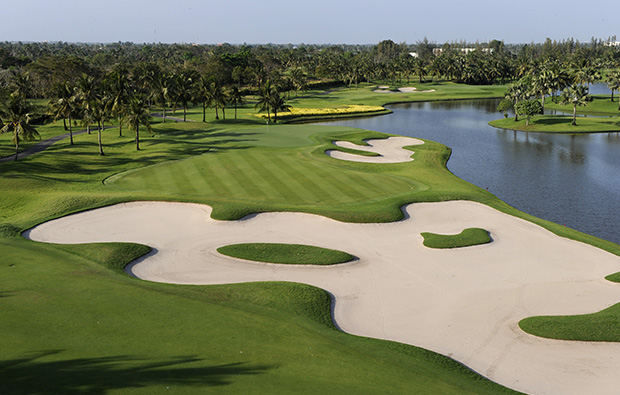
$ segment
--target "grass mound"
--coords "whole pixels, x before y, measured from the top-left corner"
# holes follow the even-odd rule
[[[591,314],[566,316],[543,316],[529,317],[519,322],[519,325],[522,330],[533,335],[552,339],[585,341],[620,342],[620,303],[599,312]]]
[[[487,230],[479,228],[469,228],[464,230],[460,233],[455,235],[444,235],[425,232],[421,234],[423,236],[424,240],[423,244],[427,247],[440,249],[451,248],[457,248],[483,244],[491,242],[491,238]]]
[[[218,248],[218,252],[225,255],[237,258],[262,262],[288,264],[302,264],[329,265],[347,262],[353,260],[355,257],[345,252],[313,246],[296,244],[264,243],[245,243],[230,245]]]

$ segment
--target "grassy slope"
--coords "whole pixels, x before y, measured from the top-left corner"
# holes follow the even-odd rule
[[[355,257],[342,251],[313,246],[296,244],[262,243],[243,243],[224,246],[217,249],[219,253],[237,258],[262,262],[287,264],[324,265],[332,265],[352,261]]]

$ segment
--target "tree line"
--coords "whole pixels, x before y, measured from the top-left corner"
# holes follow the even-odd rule
[[[0,97],[3,131],[12,131],[17,152],[20,139],[30,139],[37,134],[25,126],[40,121],[43,115],[64,122],[72,143],[72,126],[78,118],[87,130],[95,126],[100,134],[106,123],[117,122],[121,136],[124,124],[136,132],[136,149],[139,149],[139,125],[149,128],[148,117],[152,107],[162,108],[161,115],[165,120],[169,109],[182,108],[185,121],[188,107],[193,104],[202,106],[204,122],[207,107],[215,108],[215,119],[225,118],[227,109],[233,107],[243,104],[247,95],[257,95],[256,108],[277,119],[278,112],[287,111],[286,98],[322,84],[344,84],[356,87],[360,82],[383,81],[401,82],[415,78],[420,82],[437,80],[471,84],[502,84],[518,80],[511,89],[513,107],[525,98],[537,95],[541,97],[543,108],[545,96],[560,91],[573,84],[586,84],[603,79],[602,70],[612,70],[604,77],[612,90],[617,90],[617,74],[620,67],[620,50],[595,39],[583,44],[571,39],[559,42],[548,40],[541,44],[507,45],[497,39],[485,44],[449,43],[438,45],[425,39],[412,45],[385,40],[375,45],[298,45],[228,45],[152,44],[117,43],[107,44],[32,43],[0,43]],[[47,114],[34,115],[26,99],[43,98],[51,100]],[[8,119],[17,118],[20,113],[23,121],[10,123]]]

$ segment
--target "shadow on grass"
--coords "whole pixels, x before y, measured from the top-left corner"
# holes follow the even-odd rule
[[[113,151],[102,158],[95,152],[96,146],[91,143],[80,143],[75,146],[93,145],[93,150],[74,150],[70,148],[53,146],[48,149],[48,153],[53,154],[53,157],[28,159],[21,161],[4,164],[3,178],[22,178],[62,182],[83,183],[92,182],[92,177],[106,177],[110,175],[110,170],[115,168],[125,170],[134,162],[139,162],[141,167],[157,164],[166,161],[185,158],[196,155],[246,149],[251,147],[247,142],[253,141],[249,139],[223,139],[229,134],[219,133],[217,142],[207,143],[198,138],[189,138],[184,140],[183,144],[170,144],[169,140],[148,139],[143,141],[139,156],[135,156],[130,152],[117,153]],[[107,144],[107,148],[115,148],[115,146],[124,146],[128,142],[118,141]],[[73,177],[72,174],[78,174],[89,175],[84,177]],[[153,150],[161,152],[152,154],[148,153]],[[168,145],[163,149],[159,148],[160,145]],[[101,166],[101,161],[105,161],[106,166]]]
[[[538,125],[557,125],[562,124],[568,126],[573,126],[572,123],[572,117],[546,117],[542,119],[537,119],[533,122],[531,123],[534,123]]]
[[[63,350],[50,350],[16,359],[0,361],[0,393],[5,394],[104,394],[111,390],[136,388],[157,385],[171,387],[175,386],[216,387],[232,384],[234,378],[240,375],[255,375],[263,373],[268,370],[269,366],[250,365],[244,362],[231,363],[222,365],[208,366],[200,359],[192,356],[180,356],[154,362],[128,356],[65,359],[58,360],[57,355]],[[54,360],[47,360],[51,355]]]

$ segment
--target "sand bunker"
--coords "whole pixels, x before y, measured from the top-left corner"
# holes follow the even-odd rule
[[[399,90],[397,91],[404,93],[424,93],[435,92],[435,89],[419,91],[414,87],[402,87],[397,89]]]
[[[412,161],[413,152],[402,147],[408,146],[425,144],[422,140],[408,137],[390,137],[386,139],[376,139],[366,140],[367,145],[357,145],[353,143],[345,141],[336,141],[332,143],[339,147],[363,151],[372,152],[380,155],[378,156],[366,156],[353,154],[337,150],[328,150],[324,152],[329,156],[338,159],[351,161],[371,163],[398,163]]]
[[[433,89],[429,90],[418,91],[416,87],[405,87],[397,88],[398,92],[391,91],[388,86],[378,86],[378,88],[374,90],[373,91],[373,92],[378,93],[396,93],[400,92],[401,93],[425,93],[434,92],[437,90]]]
[[[327,290],[335,296],[334,318],[340,328],[349,333],[416,345],[450,356],[498,383],[522,391],[541,394],[617,393],[620,371],[620,344],[559,341],[539,338],[525,334],[516,325],[523,318],[535,315],[580,314],[598,311],[620,301],[620,285],[605,281],[603,276],[620,270],[620,258],[588,245],[559,237],[536,225],[502,213],[482,204],[464,201],[406,205],[406,220],[387,224],[362,224],[342,223],[321,216],[298,213],[260,213],[238,221],[215,221],[210,218],[211,208],[200,204],[153,202],[136,202],[116,205],[72,215],[42,224],[23,234],[36,241],[60,243],[117,242],[138,242],[154,247],[154,253],[128,266],[127,271],[136,277],[157,282],[185,284],[220,284],[259,281],[290,281],[310,284]],[[299,266],[253,263],[224,256],[215,251],[220,246],[245,242],[308,244],[347,251],[359,257],[359,261],[335,266]],[[495,243],[455,250],[436,250],[423,247],[420,232],[454,234],[472,226],[490,230]]]

